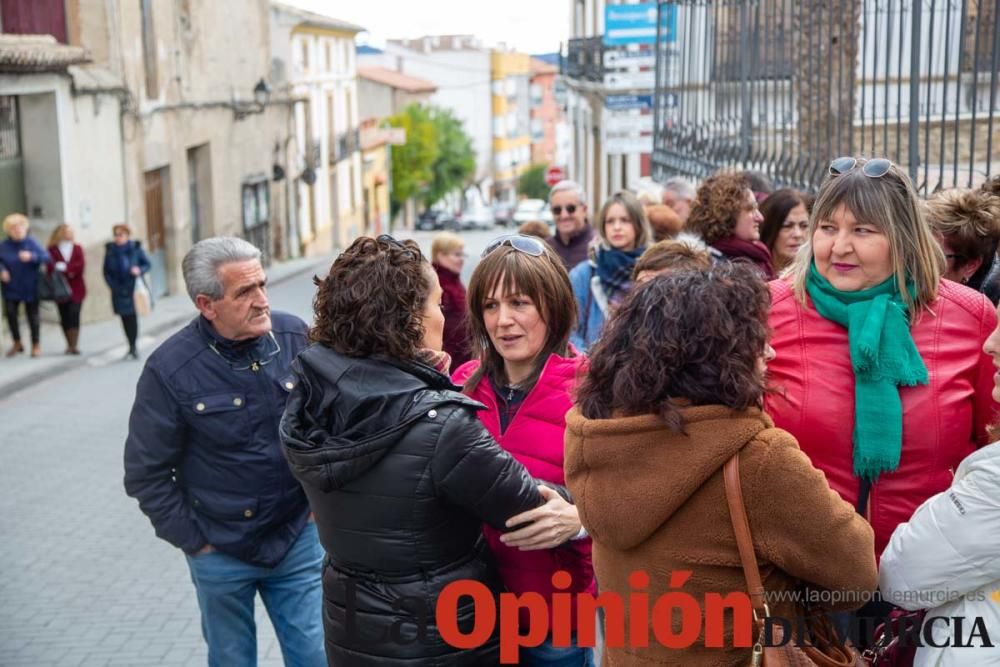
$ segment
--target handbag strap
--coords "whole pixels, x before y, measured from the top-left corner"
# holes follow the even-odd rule
[[[758,564],[754,550],[741,487],[739,469],[739,451],[725,463],[724,472],[725,492],[744,574],[751,602],[756,618],[760,623],[769,613],[764,598],[764,590],[761,579]]]

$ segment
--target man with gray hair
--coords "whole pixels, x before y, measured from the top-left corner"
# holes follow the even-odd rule
[[[208,665],[256,665],[255,599],[259,592],[276,632],[287,665],[326,666],[321,613],[321,570],[323,554],[305,495],[284,459],[277,430],[288,394],[295,384],[289,365],[307,343],[307,326],[299,317],[270,310],[259,249],[238,238],[213,238],[196,243],[182,261],[186,289],[200,314],[150,355],[138,382],[124,454],[125,489],[151,521],[157,535],[185,553],[201,611],[202,632],[208,646]]]
[[[662,199],[663,203],[672,209],[680,218],[682,223],[686,223],[690,213],[691,206],[695,198],[696,192],[691,183],[681,177],[672,177],[663,182]]]
[[[568,271],[581,262],[587,259],[588,246],[593,237],[593,230],[587,220],[586,196],[581,186],[572,180],[563,180],[556,184],[550,192],[549,201],[551,211],[557,232],[546,240],[560,258]]]

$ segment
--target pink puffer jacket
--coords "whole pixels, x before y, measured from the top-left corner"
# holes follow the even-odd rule
[[[548,359],[537,383],[524,400],[504,433],[500,434],[500,416],[498,400],[488,379],[484,378],[469,395],[488,407],[478,413],[481,421],[497,442],[527,468],[528,472],[536,478],[565,486],[564,459],[565,416],[572,406],[571,393],[578,367],[586,360],[582,355],[566,358],[553,354]],[[551,583],[551,575],[558,570],[570,572],[573,582],[567,593],[595,592],[590,539],[573,540],[553,549],[542,551],[525,551],[505,546],[499,539],[501,533],[485,525],[484,532],[497,559],[505,585],[513,593],[536,592],[548,599],[555,590]],[[458,368],[452,376],[455,384],[463,384],[480,366],[475,359]],[[575,627],[576,610],[574,597],[573,622]]]

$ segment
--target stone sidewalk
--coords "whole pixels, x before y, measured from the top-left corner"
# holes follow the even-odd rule
[[[156,537],[148,519],[122,488],[122,451],[141,363],[118,361],[124,353],[124,342],[115,321],[105,328],[114,336],[103,347],[95,344],[86,363],[67,368],[58,365],[67,358],[59,356],[22,361],[48,364],[51,380],[38,380],[14,394],[0,393],[0,560],[0,667],[140,667],[205,667],[207,650],[201,636],[198,606],[184,557],[174,547]],[[326,272],[326,261],[310,260],[270,271],[275,284],[269,295],[273,307],[309,319],[314,291],[310,274]],[[258,599],[256,611],[259,667],[281,667],[283,662],[274,631]],[[170,318],[182,323],[194,313],[184,297],[174,299],[157,312],[156,326],[165,328]],[[173,327],[146,341],[146,353],[174,331]],[[0,378],[8,366],[0,362]],[[151,317],[146,331],[155,326]]]
[[[86,365],[100,365],[125,356],[127,345],[120,318],[114,317],[108,320],[82,325],[80,341],[81,356],[68,356],[64,354],[65,340],[58,324],[43,321],[41,333],[42,356],[33,359],[26,353],[10,358],[1,356],[12,344],[5,322],[0,339],[3,348],[0,354],[0,398],[6,398],[39,382],[72,369]],[[140,356],[149,351],[142,348],[154,337],[192,318],[197,311],[186,294],[175,294],[158,299],[151,314],[139,320],[139,340]],[[310,257],[272,264],[266,271],[270,285],[276,285],[304,273],[326,271],[332,261],[333,257]],[[27,324],[22,313],[21,329],[23,341],[28,337]]]

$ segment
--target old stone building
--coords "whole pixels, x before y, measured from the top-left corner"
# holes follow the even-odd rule
[[[100,271],[104,242],[111,239],[111,225],[126,221],[148,250],[154,268],[150,275],[153,291],[162,294],[183,290],[180,260],[194,242],[211,235],[243,235],[264,250],[266,259],[289,254],[285,179],[291,174],[282,150],[293,131],[294,98],[272,94],[268,1],[236,0],[107,3],[102,0],[4,0],[0,22],[0,125],[8,127],[0,168],[20,174],[22,183],[0,199],[5,208],[23,206],[43,239],[46,230],[65,220],[76,225],[89,258],[88,285],[92,288],[83,316],[90,320],[111,314]],[[226,35],[240,35],[240,49],[209,27],[226,25]]]

